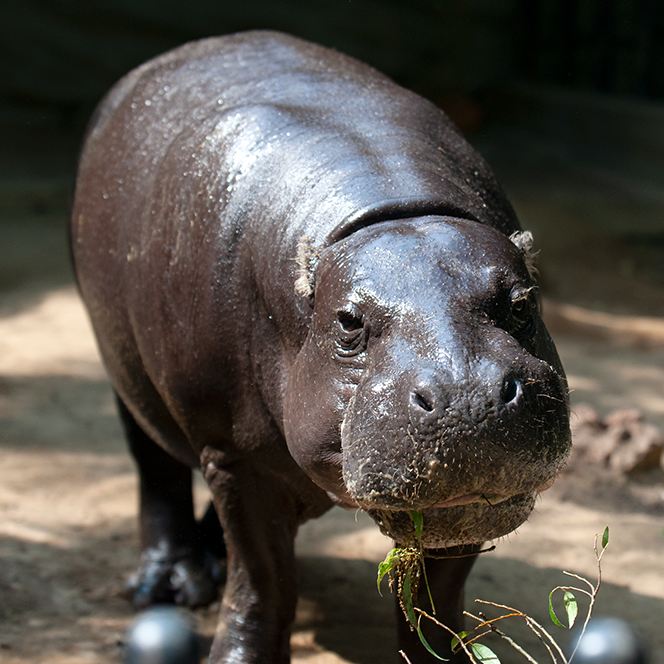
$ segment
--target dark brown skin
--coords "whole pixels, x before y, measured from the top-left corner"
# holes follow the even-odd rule
[[[533,271],[528,268],[528,247],[515,216],[487,165],[437,108],[363,64],[335,52],[278,33],[254,32],[191,43],[145,64],[115,85],[94,116],[81,156],[72,219],[72,246],[77,277],[112,381],[141,478],[142,564],[132,581],[137,606],[168,600],[193,606],[210,602],[216,592],[214,528],[195,523],[191,499],[191,468],[200,468],[210,486],[227,553],[227,580],[210,662],[287,662],[296,598],[293,540],[300,524],[337,504],[367,510],[384,531],[402,543],[413,540],[408,510],[423,510],[425,549],[475,552],[481,542],[509,533],[527,518],[537,492],[550,485],[565,460],[570,444],[566,382],[556,351],[540,319]],[[462,627],[463,586],[474,556],[426,563],[440,619],[456,630]],[[401,627],[401,644],[413,664],[430,660],[410,631]],[[448,651],[449,638],[431,635],[442,655]]]

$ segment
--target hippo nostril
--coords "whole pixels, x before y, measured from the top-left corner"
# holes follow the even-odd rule
[[[514,378],[507,378],[503,384],[502,395],[503,403],[508,404],[515,402],[519,397],[521,393],[521,386],[520,381]]]
[[[506,378],[503,384],[502,396],[504,405],[516,402],[521,395],[521,382],[514,378]]]
[[[431,412],[434,410],[434,406],[431,402],[431,400],[419,392],[413,392],[411,396],[411,400],[414,405],[419,408],[427,412]]]

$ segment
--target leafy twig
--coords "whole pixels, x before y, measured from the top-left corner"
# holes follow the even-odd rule
[[[609,542],[609,527],[607,526],[602,534],[601,545],[601,551],[598,551],[598,541],[599,535],[595,535],[593,548],[597,562],[598,576],[597,584],[593,587],[587,580],[583,579],[589,586],[592,589],[590,598],[590,602],[585,621],[580,634],[573,651],[569,659],[570,663],[573,659],[579,646],[581,639],[587,628],[601,583],[601,560]],[[566,573],[570,576],[575,576],[570,573]]]
[[[488,626],[489,629],[467,643],[471,643],[477,639],[481,638],[491,632],[495,633],[510,644],[513,648],[519,652],[532,664],[537,664],[536,660],[530,655],[510,637],[495,626],[495,624],[498,620],[513,617],[517,617],[523,615],[518,612],[502,616],[491,621],[486,621],[478,626],[474,629],[478,629],[483,626]],[[474,616],[473,614],[464,611],[464,615],[472,618],[481,622],[481,617]]]
[[[423,561],[424,554],[421,542],[423,519],[421,512],[411,512],[410,516],[414,526],[416,547],[394,548],[379,566],[378,581],[379,593],[381,579],[389,573],[391,591],[395,589],[394,584],[396,576],[396,589],[401,607],[411,626],[417,633],[424,647],[437,659],[446,661],[431,648],[423,635],[420,624],[423,617],[433,622],[453,636],[451,646],[453,652],[461,648],[469,658],[472,664],[500,664],[498,657],[487,647],[478,641],[488,634],[493,632],[508,643],[531,664],[537,664],[536,660],[510,637],[496,626],[499,621],[515,617],[523,618],[529,628],[545,647],[553,664],[557,664],[560,656],[562,664],[571,664],[581,639],[589,623],[601,583],[601,561],[609,541],[609,528],[605,529],[601,537],[601,550],[598,546],[600,535],[596,535],[593,547],[597,563],[598,579],[595,585],[579,575],[565,571],[565,575],[586,584],[587,589],[570,586],[558,586],[549,593],[549,611],[551,619],[557,626],[565,627],[558,618],[553,608],[553,596],[557,590],[562,591],[569,630],[574,624],[579,610],[574,591],[589,597],[589,604],[585,620],[572,655],[567,659],[559,645],[543,626],[526,614],[512,607],[483,600],[475,600],[481,604],[492,606],[506,612],[498,617],[489,619],[482,613],[477,616],[467,612],[463,613],[478,623],[473,631],[485,630],[474,636],[465,631],[458,634],[431,615],[415,606],[420,573],[424,578],[434,615],[435,611]],[[400,651],[406,662],[410,664],[406,654]]]

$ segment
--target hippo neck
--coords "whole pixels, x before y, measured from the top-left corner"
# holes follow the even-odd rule
[[[438,201],[416,197],[387,200],[364,208],[349,217],[332,231],[328,236],[326,244],[334,244],[362,229],[381,222],[420,217],[433,216],[454,217],[482,223],[479,219],[462,206],[454,202],[449,201]]]

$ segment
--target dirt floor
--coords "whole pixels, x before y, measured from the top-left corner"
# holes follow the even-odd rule
[[[121,661],[123,634],[135,615],[122,593],[125,581],[137,562],[136,476],[123,442],[110,391],[88,323],[68,273],[62,211],[50,212],[47,201],[40,209],[14,211],[0,225],[0,625],[0,662],[58,664],[109,663]],[[518,607],[546,625],[564,644],[567,634],[549,623],[547,593],[565,580],[561,570],[569,570],[595,581],[597,573],[592,547],[594,535],[610,525],[611,541],[603,562],[603,582],[595,615],[618,615],[633,622],[653,650],[651,664],[664,664],[664,472],[657,470],[628,479],[609,475],[600,469],[574,466],[541,498],[532,519],[478,560],[467,593],[469,611],[476,597]],[[645,320],[645,333],[624,337],[623,315],[664,314],[664,309],[650,309],[628,294],[647,286],[656,302],[664,302],[662,285],[635,272],[633,263],[615,265],[616,236],[602,237],[604,261],[580,272],[570,249],[553,247],[544,274],[548,282],[580,280],[585,289],[549,290],[555,298],[590,309],[589,297],[603,297],[610,316],[594,327],[551,316],[552,329],[571,382],[573,404],[589,403],[604,414],[617,408],[638,407],[648,421],[664,429],[664,346],[657,335],[662,319]],[[397,662],[392,597],[379,597],[375,583],[377,564],[392,545],[364,515],[335,510],[304,527],[298,539],[300,594],[297,623],[292,642],[295,662],[315,664]],[[535,222],[546,216],[561,199],[532,198],[514,184],[518,211]],[[218,605],[194,613],[198,628],[208,646],[214,628]],[[518,624],[506,629],[543,662],[548,660],[530,633]],[[504,663],[520,661],[513,652],[494,644]],[[197,484],[197,503],[202,510],[207,500],[205,486]],[[591,224],[579,228],[590,237],[598,237]],[[573,225],[560,214],[566,230]],[[626,289],[628,296],[610,297]]]

